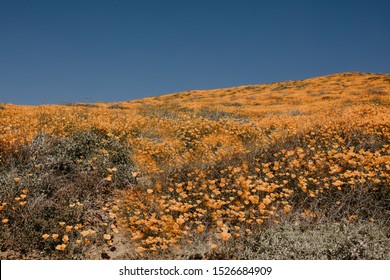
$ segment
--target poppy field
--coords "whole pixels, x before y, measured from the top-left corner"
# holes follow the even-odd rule
[[[116,103],[83,103],[31,106],[0,104],[0,259],[390,259],[390,74],[342,73],[309,79],[211,90],[194,90]]]

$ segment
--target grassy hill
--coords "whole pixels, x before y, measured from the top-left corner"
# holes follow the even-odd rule
[[[156,259],[389,259],[390,165],[390,74],[342,73],[309,79],[211,90],[195,90],[117,103],[95,103],[28,106],[0,104],[0,259]]]

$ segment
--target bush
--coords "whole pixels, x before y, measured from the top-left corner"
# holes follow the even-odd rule
[[[95,130],[91,130],[84,132],[78,132],[64,139],[57,139],[44,134],[38,135],[31,144],[22,148],[18,154],[11,155],[1,164],[0,175],[0,205],[2,202],[1,220],[9,220],[3,226],[0,232],[0,251],[14,251],[13,258],[64,258],[64,253],[54,250],[58,242],[44,240],[41,235],[64,232],[64,227],[59,226],[59,222],[73,227],[78,224],[85,228],[94,229],[98,234],[104,232],[101,225],[104,221],[101,208],[111,199],[112,194],[115,189],[126,187],[135,182],[131,174],[134,168],[129,147],[125,144],[109,136],[103,131]],[[86,258],[84,249],[69,241],[66,258]],[[72,231],[68,235],[74,241],[79,237],[77,231]]]
[[[245,260],[328,260],[390,259],[390,254],[387,249],[390,244],[390,240],[387,229],[376,224],[368,222],[342,223],[334,223],[328,222],[311,224],[301,220],[296,214],[289,220],[279,224],[269,224],[261,228],[246,238],[233,239],[226,241],[217,241],[214,249],[210,248],[210,234],[201,234],[194,237],[192,243],[183,245],[181,249],[171,249],[156,256],[150,255],[145,256],[146,259],[188,259]]]
[[[386,230],[375,224],[367,222],[353,223],[332,223],[328,222],[315,224],[308,228],[302,227],[302,223],[296,222],[285,222],[278,225],[273,225],[257,234],[253,238],[243,243],[242,258],[247,259],[330,259],[344,260],[365,259],[390,259],[390,253],[387,249],[390,244],[390,239],[386,234]]]
[[[112,109],[122,109],[122,110],[127,108],[120,104],[114,104],[112,105],[111,105],[107,108]]]

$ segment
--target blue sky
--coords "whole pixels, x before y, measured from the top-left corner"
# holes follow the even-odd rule
[[[39,104],[73,102],[115,102],[193,89],[208,89],[300,79],[348,71],[390,73],[390,1],[371,0],[363,1],[270,0],[266,1],[231,0],[154,0],[114,0],[0,0],[0,102],[19,104]]]

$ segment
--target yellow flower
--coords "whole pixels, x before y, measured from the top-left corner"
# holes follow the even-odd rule
[[[140,246],[135,249],[135,250],[137,253],[141,253],[147,250],[143,247]]]
[[[70,232],[72,230],[73,226],[66,226],[66,232]]]
[[[2,220],[2,224],[3,223],[5,224],[9,222],[9,219],[6,218]]]
[[[66,223],[64,222],[59,222],[59,224],[61,227],[65,226]]]
[[[60,236],[57,234],[52,234],[53,241],[54,240],[55,240]]]
[[[64,235],[62,239],[63,243],[67,243],[69,240],[69,239],[68,235]]]
[[[42,237],[45,241],[47,239],[51,236],[48,234],[43,234]]]
[[[203,232],[205,228],[205,226],[203,225],[198,225],[197,229],[197,233],[199,233],[199,234]]]
[[[14,181],[16,184],[20,182],[20,178],[14,178]]]
[[[221,234],[222,241],[223,240],[225,241],[231,238],[231,234],[226,231],[222,231]]]
[[[291,205],[288,205],[288,204],[284,206],[284,213],[286,214],[290,212],[291,210]]]
[[[339,180],[338,180],[332,183],[333,185],[338,187],[344,184],[345,183]]]
[[[351,222],[352,222],[356,220],[357,219],[357,215],[352,215],[347,219]]]
[[[81,234],[83,237],[88,236],[90,234],[89,230],[84,230],[86,231],[82,231]]]
[[[57,245],[55,249],[59,251],[64,251],[66,247],[66,244],[60,244],[62,245]]]
[[[116,218],[116,214],[112,212],[111,213],[110,211],[109,216],[111,219],[115,219]]]
[[[213,243],[210,245],[210,248],[214,250],[215,249],[218,247],[217,244]]]
[[[180,225],[185,223],[185,220],[182,218],[177,218],[176,221],[179,225],[180,223]]]
[[[268,198],[264,198],[262,202],[266,205],[270,204],[272,202],[271,199]]]
[[[217,223],[216,223],[218,227],[222,227],[223,225],[223,221],[219,220],[218,219]]]
[[[111,239],[111,235],[109,234],[104,234],[103,237],[105,240],[110,240]]]
[[[263,224],[264,220],[262,219],[256,219],[257,224]]]

